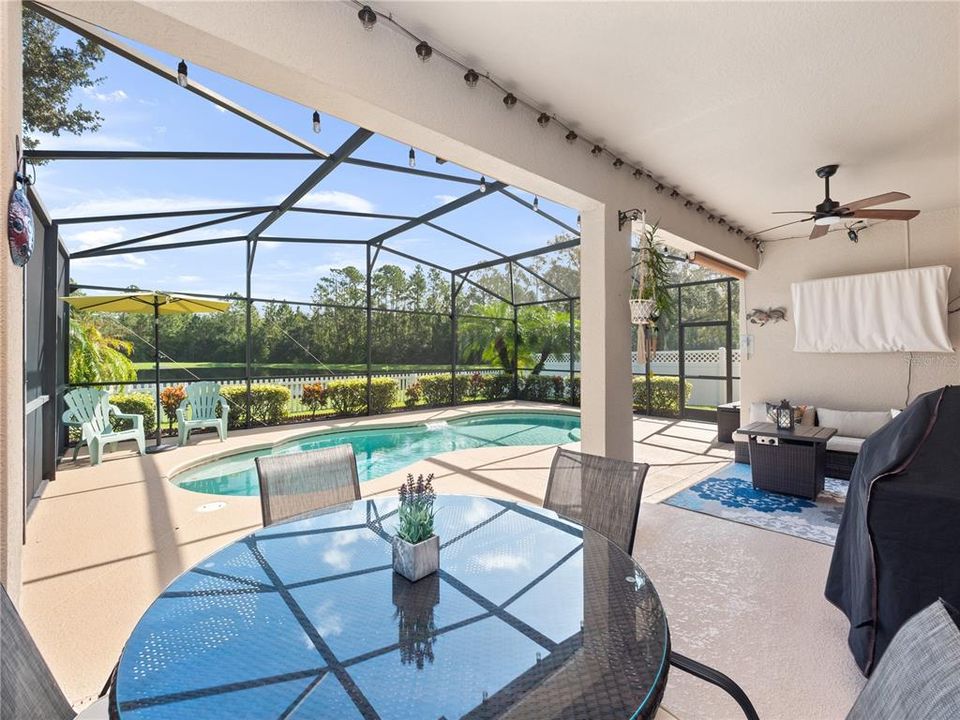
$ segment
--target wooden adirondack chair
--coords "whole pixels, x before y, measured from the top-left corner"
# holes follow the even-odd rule
[[[226,400],[220,393],[220,385],[214,382],[205,381],[192,383],[186,387],[186,397],[181,403],[177,411],[179,442],[181,446],[188,442],[190,431],[195,428],[216,427],[221,442],[227,437],[229,406]],[[219,403],[221,410],[220,417],[217,417],[216,410]],[[188,420],[186,411],[189,406],[191,410],[191,416]]]
[[[106,445],[132,439],[136,441],[141,456],[145,451],[145,441],[142,415],[136,414],[122,413],[116,405],[110,404],[108,391],[87,387],[73,389],[66,393],[64,399],[67,407],[62,417],[62,422],[69,427],[81,427],[81,438],[74,449],[73,460],[76,461],[80,446],[85,443],[89,449],[91,464],[95,466],[101,462],[103,450]],[[132,421],[132,428],[127,430],[114,431],[111,422],[111,416]]]

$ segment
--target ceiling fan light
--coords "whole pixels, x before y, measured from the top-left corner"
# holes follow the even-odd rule
[[[828,226],[841,222],[841,217],[833,215],[826,216],[820,217],[815,220],[815,225]]]

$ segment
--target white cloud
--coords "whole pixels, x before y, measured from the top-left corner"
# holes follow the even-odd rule
[[[194,275],[180,275],[176,277],[180,283],[187,284],[194,284],[202,281],[204,279],[202,277]]]
[[[123,255],[71,259],[71,267],[79,266],[88,268],[92,267],[107,268],[116,268],[137,270],[145,267],[147,263],[145,259],[140,256],[125,254]]]
[[[447,204],[454,201],[458,199],[458,197],[453,195],[444,194],[434,195],[434,199],[438,201],[442,204]]]
[[[91,149],[102,150],[126,150],[143,149],[143,144],[136,138],[109,134],[100,132],[93,132],[80,135],[65,134],[58,136],[45,134],[36,136],[39,141],[39,148],[45,150],[54,150],[58,149],[73,150]]]
[[[306,195],[297,205],[301,207],[310,207],[322,209],[330,209],[369,213],[374,211],[374,206],[371,201],[353,194],[340,191],[314,191]],[[270,201],[279,203],[283,198],[277,197]]]
[[[224,108],[219,105],[215,105],[213,106],[218,112],[222,113],[226,113],[228,112],[226,108]]]
[[[63,233],[63,237],[69,249],[74,250],[83,250],[98,247],[123,240],[126,236],[126,229],[122,226],[111,226],[103,228],[89,230],[73,233]]]
[[[109,92],[99,92],[93,88],[83,88],[83,92],[89,97],[103,103],[115,103],[122,102],[128,99],[129,97],[123,90],[119,89]]]
[[[69,205],[53,208],[51,212],[56,217],[76,217],[173,211],[182,210],[212,209],[238,206],[242,204],[238,201],[192,196],[143,196],[125,195],[116,192],[104,193]]]

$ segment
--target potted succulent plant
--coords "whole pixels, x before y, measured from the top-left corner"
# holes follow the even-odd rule
[[[400,504],[397,530],[392,542],[393,560],[393,570],[413,583],[439,570],[439,538],[434,534],[435,502],[436,495],[432,485],[433,473],[426,477],[421,474],[415,480],[412,474],[408,474],[406,482],[399,489]]]

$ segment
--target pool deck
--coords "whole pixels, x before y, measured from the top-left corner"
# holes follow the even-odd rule
[[[70,700],[81,706],[99,693],[138,617],[171,580],[214,551],[261,526],[259,498],[199,494],[176,487],[165,479],[180,469],[215,456],[281,442],[322,429],[447,420],[478,412],[509,410],[570,412],[570,408],[517,401],[386,416],[233,432],[220,444],[214,434],[196,434],[188,447],[142,457],[124,448],[106,454],[103,464],[91,469],[84,451],[76,464],[67,458],[31,508],[24,551],[24,584],[21,604],[25,620]],[[635,459],[649,463],[636,554],[657,585],[666,606],[677,649],[713,663],[739,680],[754,700],[763,718],[796,717],[795,708],[811,708],[810,718],[843,718],[861,682],[846,651],[842,617],[821,598],[830,552],[829,547],[655,504],[730,462],[733,448],[715,445],[715,425],[638,417],[634,421]],[[447,452],[361,485],[364,496],[393,493],[408,471],[434,473],[438,492],[485,495],[541,504],[554,447],[514,446]],[[681,718],[736,718],[736,709],[711,688],[674,673],[663,704]],[[209,513],[198,510],[210,502],[226,502],[223,508]],[[776,608],[786,623],[770,618],[769,607]],[[811,639],[808,628],[817,627],[819,635]],[[743,628],[751,628],[749,642],[743,638]]]

